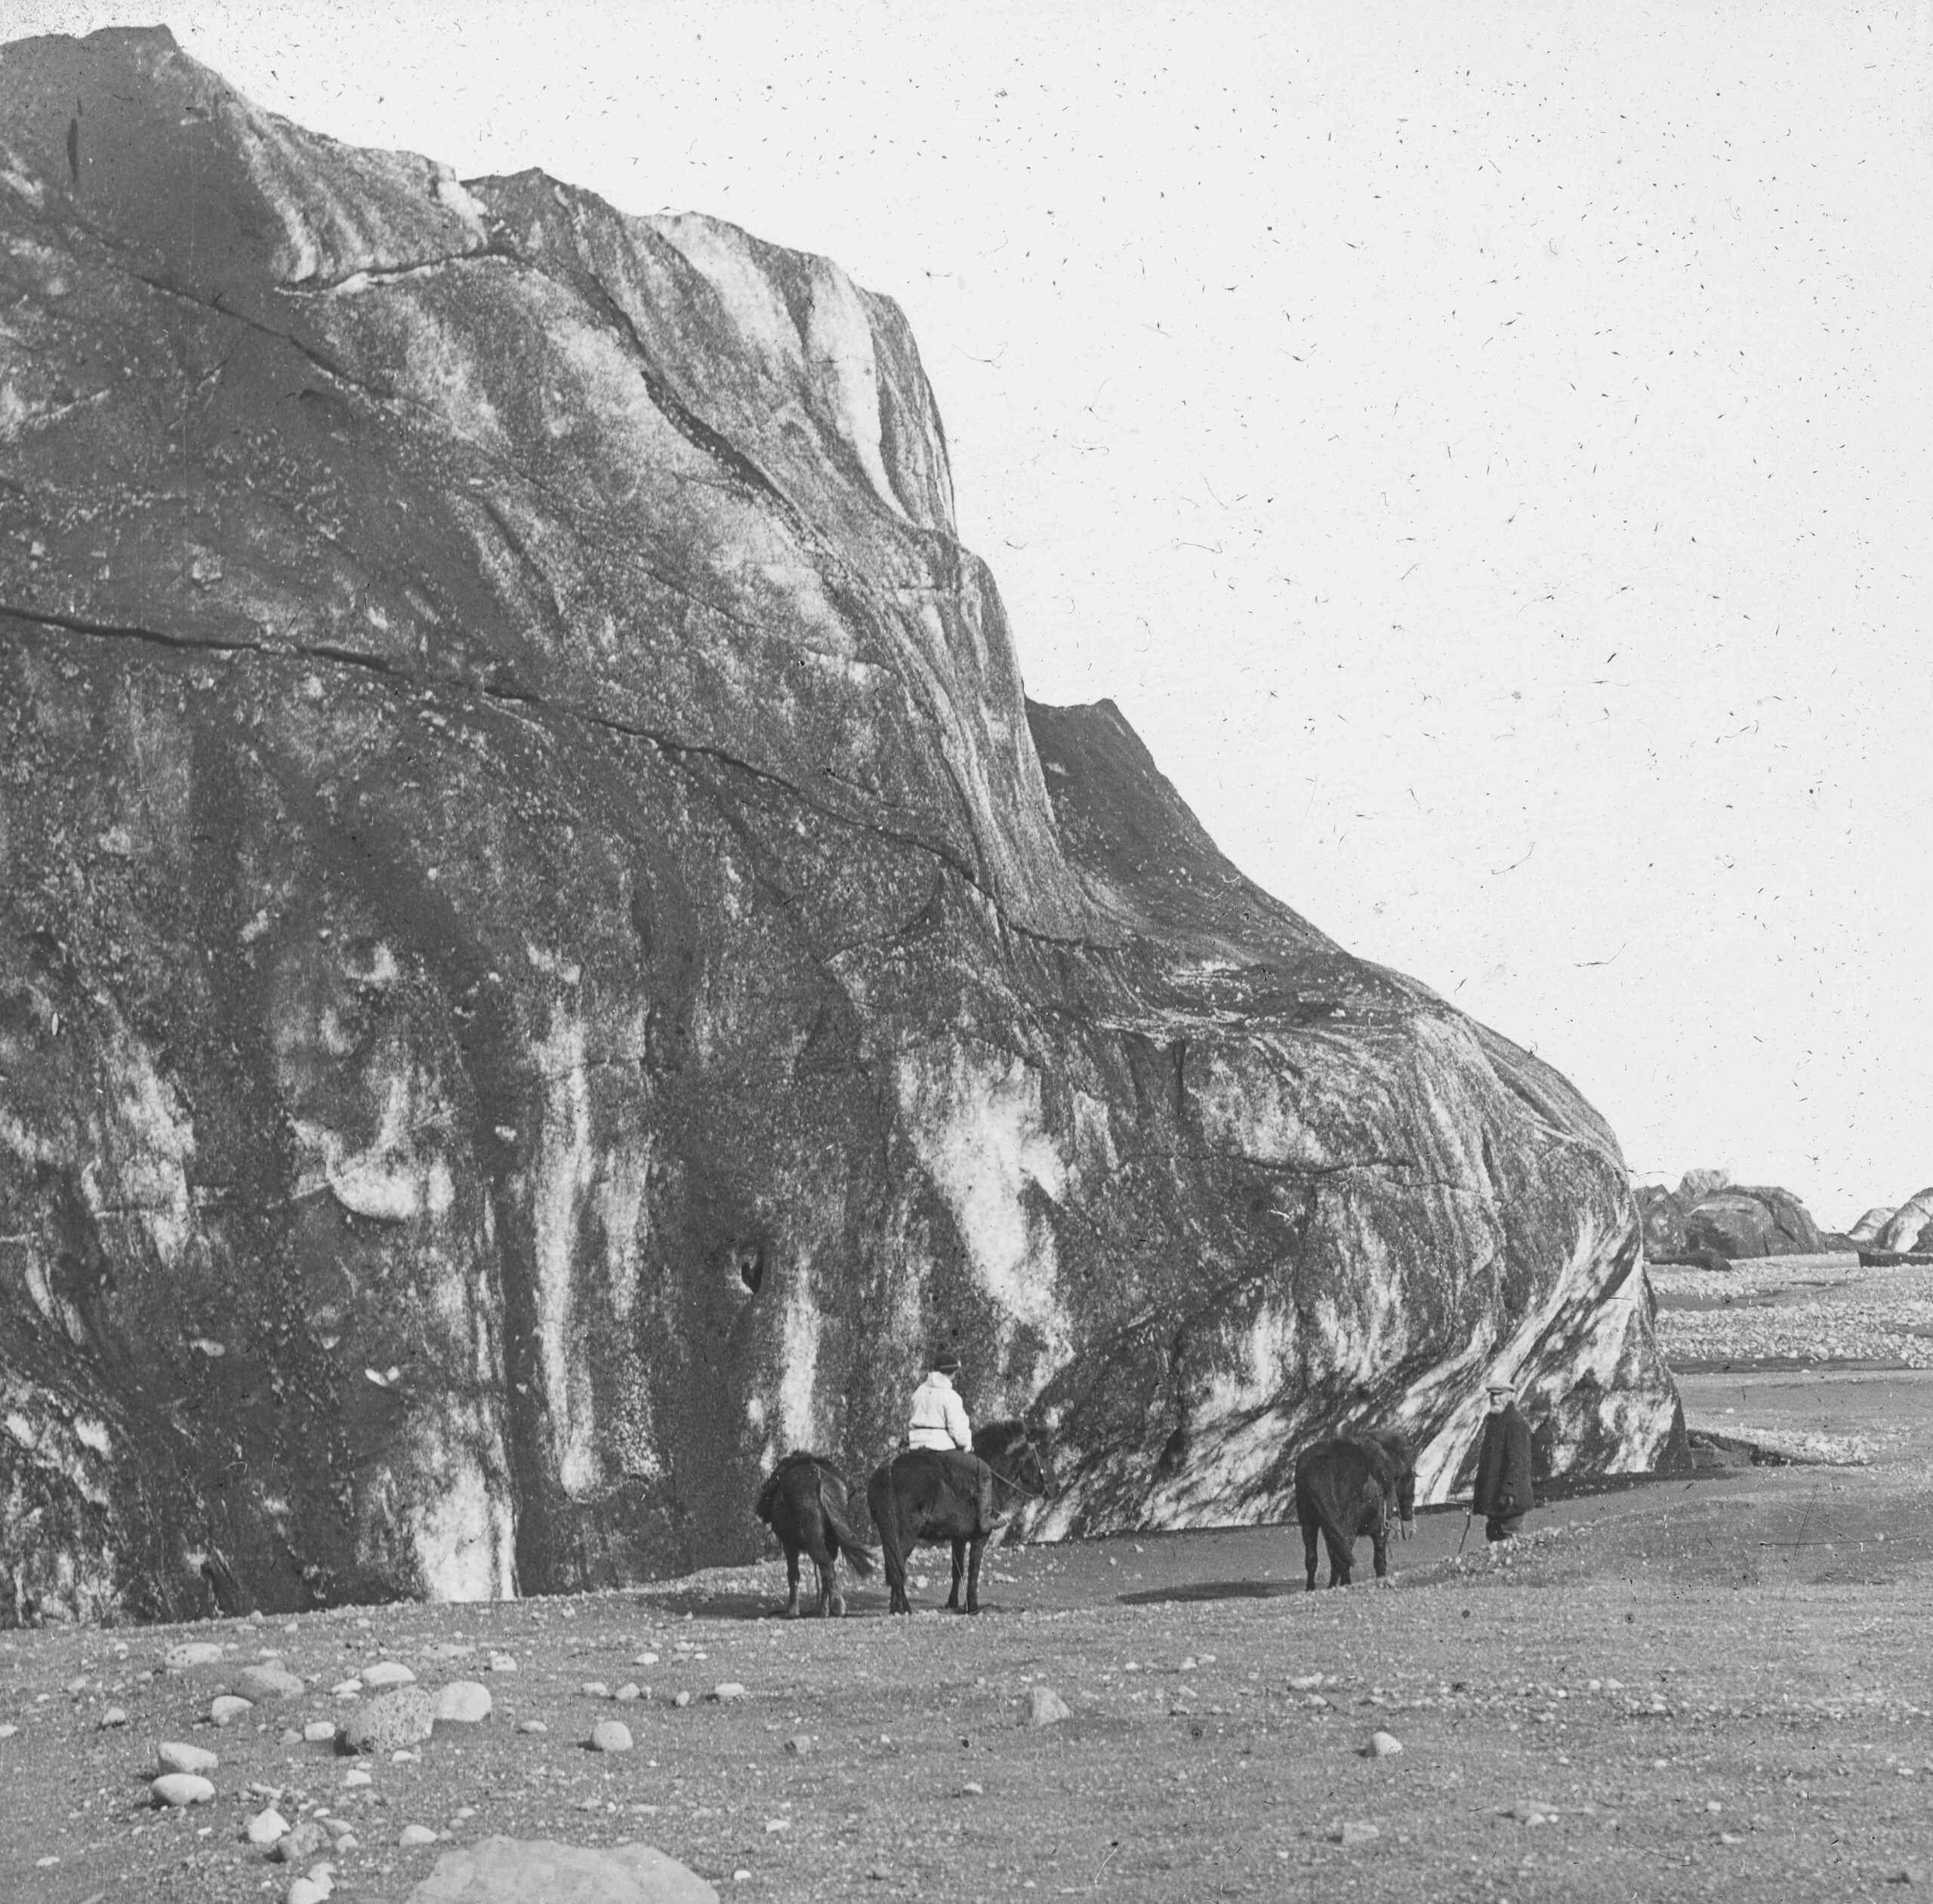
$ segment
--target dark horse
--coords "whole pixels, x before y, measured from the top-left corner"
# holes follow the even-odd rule
[[[1331,1588],[1350,1585],[1355,1541],[1365,1532],[1373,1539],[1375,1575],[1388,1575],[1388,1545],[1392,1523],[1400,1520],[1401,1535],[1407,1539],[1414,1532],[1416,1476],[1414,1453],[1406,1438],[1394,1429],[1349,1433],[1317,1443],[1299,1456],[1294,1472],[1296,1512],[1303,1535],[1309,1591],[1315,1590],[1318,1530],[1327,1542]]]
[[[789,1594],[785,1613],[796,1618],[800,1612],[800,1551],[809,1554],[819,1569],[820,1594],[815,1610],[820,1616],[843,1616],[846,1606],[836,1579],[836,1563],[843,1552],[858,1576],[869,1577],[874,1568],[872,1552],[858,1540],[846,1519],[846,1482],[831,1463],[813,1453],[798,1452],[784,1456],[763,1486],[755,1504],[755,1512],[772,1529],[785,1551]]]
[[[952,1550],[952,1587],[946,1606],[957,1612],[963,1570],[967,1578],[966,1613],[979,1612],[977,1590],[982,1552],[994,1527],[1021,1498],[1040,1498],[1052,1491],[1053,1479],[1045,1449],[1024,1423],[1006,1420],[975,1430],[973,1452],[991,1471],[992,1521],[985,1519],[979,1484],[968,1463],[946,1452],[907,1450],[875,1470],[868,1485],[868,1501],[880,1544],[892,1613],[911,1613],[905,1591],[906,1557],[920,1542],[950,1542]]]

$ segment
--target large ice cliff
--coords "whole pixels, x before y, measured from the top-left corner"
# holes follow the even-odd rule
[[[350,149],[256,110],[158,31],[20,42],[0,54],[0,1620],[569,1589],[750,1554],[757,1478],[779,1449],[809,1443],[863,1468],[893,1444],[926,1344],[957,1341],[977,1414],[1029,1409],[1056,1433],[1065,1492],[1032,1517],[1039,1534],[1279,1517],[1299,1438],[1344,1416],[1401,1419],[1422,1436],[1426,1498],[1453,1485],[1494,1369],[1519,1376],[1551,1470],[1644,1467],[1670,1438],[1676,1400],[1651,1336],[1633,1208],[1614,1136],[1564,1079],[1414,982],[1355,959],[1223,860],[1114,708],[1030,705],[991,575],[955,538],[945,437],[905,320],[837,267],[701,217],[636,218],[538,173],[462,181],[423,158]]]

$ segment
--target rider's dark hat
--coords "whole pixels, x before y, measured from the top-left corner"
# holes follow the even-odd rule
[[[939,1348],[933,1350],[929,1359],[928,1366],[930,1369],[951,1375],[958,1373],[963,1366],[959,1354],[951,1350]]]

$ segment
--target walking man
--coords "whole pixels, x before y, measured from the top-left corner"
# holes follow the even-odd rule
[[[1512,1539],[1519,1532],[1525,1513],[1534,1506],[1531,1432],[1515,1403],[1515,1390],[1510,1384],[1498,1382],[1488,1385],[1488,1409],[1479,1451],[1472,1506],[1473,1513],[1484,1516],[1486,1540],[1493,1544]]]
[[[953,1384],[962,1366],[959,1356],[949,1350],[936,1350],[930,1359],[929,1372],[913,1394],[906,1443],[911,1450],[932,1452],[950,1460],[962,1470],[978,1495],[981,1526],[990,1531],[994,1524],[992,1470],[973,1452],[971,1424],[965,1406]]]

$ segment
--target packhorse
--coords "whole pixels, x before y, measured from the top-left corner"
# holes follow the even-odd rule
[[[982,1553],[991,1533],[1022,1498],[1043,1498],[1053,1490],[1051,1467],[1043,1440],[1020,1421],[989,1423],[973,1432],[973,1452],[991,1471],[992,1518],[985,1516],[979,1481],[971,1464],[945,1451],[906,1450],[876,1470],[868,1481],[867,1497],[882,1555],[892,1613],[911,1613],[905,1590],[907,1556],[921,1542],[951,1543],[953,1581],[946,1607],[959,1612],[963,1572],[966,1579],[966,1613],[979,1613],[978,1585]]]
[[[875,1565],[873,1554],[855,1535],[847,1518],[847,1485],[830,1461],[803,1450],[785,1455],[766,1481],[755,1504],[755,1514],[769,1526],[785,1551],[789,1594],[785,1612],[794,1619],[800,1615],[800,1553],[809,1554],[818,1569],[820,1590],[815,1612],[822,1617],[843,1616],[846,1606],[835,1574],[837,1560],[843,1554],[858,1577],[870,1577]]]
[[[1407,1438],[1395,1429],[1351,1433],[1319,1442],[1299,1456],[1294,1471],[1296,1513],[1303,1535],[1308,1590],[1315,1591],[1318,1532],[1326,1543],[1330,1562],[1329,1587],[1348,1586],[1351,1582],[1355,1541],[1364,1533],[1372,1539],[1375,1575],[1380,1579],[1388,1574],[1388,1545],[1392,1524],[1399,1523],[1402,1537],[1407,1539],[1414,1530],[1415,1459]]]

